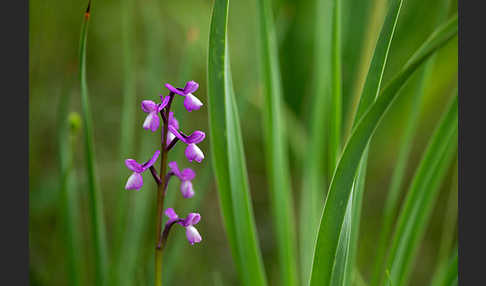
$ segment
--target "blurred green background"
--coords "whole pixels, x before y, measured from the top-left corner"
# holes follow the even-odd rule
[[[140,192],[126,192],[122,187],[130,173],[123,164],[125,158],[120,156],[120,126],[123,91],[131,81],[135,95],[134,145],[129,156],[143,162],[158,146],[158,135],[141,129],[145,114],[139,108],[142,99],[158,100],[158,94],[166,94],[165,82],[182,87],[186,81],[195,80],[201,85],[196,94],[203,102],[207,103],[207,48],[212,1],[105,0],[93,2],[88,38],[87,63],[88,85],[93,114],[97,169],[103,200],[109,251],[118,245],[114,225],[119,213],[124,214],[127,230],[136,230],[135,236],[129,231],[121,246],[126,255],[119,259],[131,259],[131,266],[125,272],[130,285],[152,285],[153,267],[153,233],[156,189],[148,175],[144,175],[146,183]],[[32,285],[68,285],[68,279],[63,231],[61,226],[58,130],[58,108],[62,97],[71,95],[70,111],[80,111],[78,69],[79,35],[87,1],[32,0],[29,7],[30,75],[29,162],[30,192],[30,277]],[[238,103],[258,235],[270,285],[276,285],[277,268],[263,151],[261,116],[261,87],[258,63],[258,39],[256,1],[234,1],[230,2],[229,39],[234,85]],[[179,195],[179,183],[173,180],[168,188],[174,199],[172,205],[180,215],[197,210],[203,216],[198,228],[203,238],[202,244],[190,246],[185,239],[182,227],[173,229],[164,261],[164,278],[168,285],[239,285],[223,227],[211,164],[208,139],[200,145],[207,158],[199,165],[193,166],[198,175],[194,182],[196,197],[190,202]],[[283,88],[291,136],[290,158],[295,202],[298,207],[303,161],[311,100],[313,93],[315,1],[273,0],[273,4],[278,38]],[[358,265],[364,277],[368,278],[378,235],[383,207],[404,129],[412,107],[411,96],[401,96],[393,105],[382,122],[371,143],[358,250]],[[386,10],[387,0],[343,0],[343,123],[348,130],[360,90]],[[430,136],[457,84],[457,40],[455,39],[438,53],[421,108],[418,127],[407,169],[406,188]],[[384,79],[385,84],[434,29],[439,6],[442,0],[405,0],[403,6]],[[413,272],[413,285],[427,285],[437,263],[438,247],[442,234],[444,217],[456,213],[457,193],[454,164],[444,183]],[[74,160],[80,223],[80,261],[83,285],[93,285],[92,247],[87,206],[87,183],[81,133],[74,140]],[[180,99],[176,103],[176,115],[186,130],[200,129],[208,133],[206,105],[198,112],[184,113]],[[186,168],[189,164],[182,160],[182,146],[178,146],[169,159],[178,160]],[[128,201],[126,209],[117,208],[120,196],[126,196]],[[415,81],[411,80],[401,92],[412,93]],[[126,263],[110,259],[108,270]],[[457,11],[457,1],[453,1],[449,15]]]

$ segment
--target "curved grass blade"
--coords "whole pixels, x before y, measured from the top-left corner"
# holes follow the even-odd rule
[[[321,222],[316,244],[310,285],[331,285],[332,266],[336,257],[338,243],[344,220],[347,204],[350,198],[353,181],[364,151],[379,122],[388,108],[396,97],[399,90],[423,62],[434,52],[450,40],[457,32],[457,16],[438,29],[414,54],[403,69],[392,79],[380,93],[377,99],[363,116],[354,129],[346,145],[332,180],[321,218]]]
[[[79,262],[83,260],[80,257],[81,251],[79,238],[81,237],[79,229],[80,225],[79,216],[79,207],[76,189],[77,184],[74,172],[73,159],[74,153],[73,148],[75,131],[70,126],[70,121],[68,116],[68,112],[71,94],[62,95],[59,110],[59,125],[58,136],[61,186],[61,217],[63,221],[64,240],[66,245],[67,255],[67,262],[69,277],[69,285],[77,286],[81,285],[80,278],[80,274],[81,270]]]
[[[105,281],[107,262],[106,233],[103,211],[102,199],[96,176],[95,154],[93,132],[92,118],[89,101],[88,94],[86,76],[86,46],[91,2],[89,2],[84,18],[81,34],[80,47],[80,63],[79,67],[80,85],[81,101],[85,147],[86,164],[89,188],[89,201],[91,222],[90,224],[95,253],[95,273],[96,285],[103,285]]]
[[[234,95],[229,64],[229,55],[227,45],[227,28],[228,0],[216,0],[214,4],[210,30],[208,64],[208,102],[211,151],[213,156],[213,167],[215,171],[224,222],[234,259],[243,285],[266,285],[266,279],[257,239],[250,196],[242,143],[241,133]]]
[[[300,201],[300,248],[301,278],[302,284],[308,283],[311,271],[314,240],[318,231],[319,219],[319,213],[323,205],[323,190],[327,189],[328,182],[335,167],[340,150],[342,101],[341,96],[341,70],[340,1],[334,0],[317,0],[316,5],[316,13],[315,54],[316,62],[313,94],[315,94],[312,104],[310,127],[310,138],[306,161],[303,174],[303,183]]]
[[[447,262],[442,266],[438,268],[436,273],[434,276],[430,285],[433,286],[453,286],[458,285],[458,250],[456,246],[453,250],[451,255]]]
[[[297,269],[294,211],[294,206],[292,197],[288,159],[286,134],[282,113],[282,100],[281,81],[278,60],[278,52],[270,0],[258,0],[258,6],[260,37],[261,66],[263,83],[264,105],[262,111],[264,120],[263,129],[265,141],[265,149],[267,169],[273,214],[273,220],[275,227],[275,237],[278,253],[278,262],[280,271],[280,285],[297,285],[298,280]]]
[[[420,242],[428,222],[432,209],[435,204],[438,194],[440,184],[450,165],[452,158],[457,152],[457,96],[455,96],[446,115],[441,121],[440,125],[434,134],[426,150],[414,177],[398,219],[396,229],[392,241],[390,255],[387,261],[387,269],[390,269],[390,275],[393,285],[405,285],[407,282],[412,263],[415,257]],[[385,285],[391,285],[389,282]]]
[[[388,54],[390,49],[403,1],[401,0],[396,0],[391,2],[375,48],[370,66],[368,71],[356,114],[354,118],[353,127],[355,126],[365,110],[373,103],[378,95],[382,82],[383,76],[388,58]],[[343,280],[344,285],[349,285],[352,278],[353,269],[355,264],[359,231],[361,209],[365,183],[368,152],[368,147],[367,147],[353,183],[351,195],[354,207],[350,209],[352,219],[352,223],[346,225],[352,229],[344,231],[349,232],[351,237],[348,241],[350,242],[349,251],[346,268],[345,276]]]
[[[407,124],[404,131],[398,156],[392,176],[390,186],[385,203],[383,214],[383,219],[377,244],[376,256],[371,277],[371,285],[376,285],[379,283],[380,275],[385,262],[387,247],[390,237],[390,232],[392,228],[392,224],[397,212],[399,195],[402,187],[409,155],[411,151],[413,138],[415,134],[415,131],[418,126],[418,118],[422,100],[425,90],[425,85],[430,76],[435,60],[434,55],[422,69],[417,79],[413,91],[412,105],[409,112]],[[446,15],[447,9],[450,5],[449,0],[441,2],[442,7],[437,20],[439,24],[446,19]]]

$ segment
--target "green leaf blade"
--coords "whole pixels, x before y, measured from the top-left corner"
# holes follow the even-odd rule
[[[216,0],[214,5],[210,31],[208,65],[208,101],[211,151],[213,155],[212,159],[217,181],[220,200],[225,226],[235,262],[243,285],[266,285],[266,279],[262,259],[257,240],[250,195],[240,127],[229,66],[229,57],[226,32],[227,28],[228,0]]]
[[[88,27],[90,15],[90,2],[87,10],[84,16],[84,20],[82,26],[80,45],[80,63],[79,68],[81,101],[84,137],[85,152],[89,191],[89,200],[91,223],[90,223],[95,254],[95,267],[96,285],[102,285],[107,282],[106,279],[108,260],[106,242],[106,234],[105,223],[103,215],[103,207],[101,193],[99,189],[96,173],[95,152],[94,146],[92,116],[89,101],[86,76],[86,48]]]
[[[347,143],[335,172],[325,204],[321,219],[318,237],[316,244],[310,285],[330,285],[332,266],[336,255],[336,251],[345,215],[346,206],[350,196],[354,177],[365,149],[379,122],[396,97],[398,91],[409,78],[412,73],[435,51],[446,43],[457,33],[457,17],[442,26],[424,43],[411,58],[404,68],[380,93],[377,100],[373,103],[353,130],[352,134]]]
[[[290,184],[290,176],[288,162],[287,144],[282,113],[283,108],[282,101],[281,81],[278,60],[278,55],[275,31],[270,0],[258,0],[260,39],[261,67],[264,92],[264,106],[262,113],[264,120],[263,129],[265,141],[265,150],[268,176],[269,174],[271,200],[275,227],[275,238],[278,254],[278,262],[280,269],[281,285],[298,285],[296,252],[295,227],[292,194]]]

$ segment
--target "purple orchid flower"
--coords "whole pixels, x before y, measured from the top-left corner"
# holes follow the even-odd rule
[[[178,215],[175,212],[172,208],[168,208],[165,212],[166,215],[169,219],[166,224],[167,225],[174,224],[172,223],[177,223],[181,225],[186,228],[186,236],[190,244],[193,245],[202,241],[202,238],[198,231],[194,226],[196,224],[200,221],[201,216],[197,213],[189,213],[185,219],[179,219]]]
[[[147,130],[152,130],[150,131],[154,132],[158,129],[160,122],[160,118],[159,120],[158,114],[162,109],[166,107],[169,102],[170,96],[166,96],[163,100],[161,95],[162,102],[161,104],[157,104],[154,102],[150,100],[146,100],[142,101],[141,106],[142,110],[148,114],[143,124],[143,128]]]
[[[193,81],[188,81],[185,86],[184,89],[178,89],[167,83],[165,86],[171,91],[174,93],[181,95],[185,97],[184,104],[185,107],[188,112],[190,112],[193,110],[199,110],[200,108],[203,104],[199,99],[192,94],[194,92],[198,89],[199,85],[197,82]]]
[[[170,162],[168,165],[175,176],[176,176],[180,179],[181,183],[180,188],[182,194],[184,198],[189,198],[193,197],[194,193],[193,185],[192,184],[191,180],[193,180],[195,176],[195,172],[191,169],[189,168],[183,169],[185,170],[180,171],[178,167],[177,162],[173,161],[175,162]]]
[[[180,140],[188,145],[185,150],[185,154],[189,162],[195,161],[201,163],[204,158],[204,155],[202,151],[196,144],[202,142],[205,137],[205,133],[198,130],[187,136],[182,135],[175,127],[176,126],[169,125],[168,128],[171,133]]]
[[[153,165],[156,161],[160,153],[159,149],[154,154],[150,160],[143,164],[140,164],[133,159],[129,159],[125,160],[125,164],[133,173],[128,179],[125,188],[127,190],[132,190],[134,189],[138,191],[143,185],[143,178],[141,174],[142,173]]]

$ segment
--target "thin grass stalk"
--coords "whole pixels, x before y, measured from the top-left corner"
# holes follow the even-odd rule
[[[455,96],[446,114],[441,121],[439,126],[429,143],[419,166],[416,172],[398,219],[397,226],[392,241],[390,254],[386,265],[390,272],[390,281],[386,282],[385,285],[404,285],[407,281],[408,276],[420,241],[422,237],[429,219],[432,208],[436,201],[441,180],[444,176],[453,156],[457,150],[457,96]]]
[[[376,99],[379,93],[391,45],[403,2],[399,0],[390,3],[388,12],[384,23],[382,27],[365,82],[356,114],[354,118],[353,127],[356,125],[363,113]],[[350,283],[356,258],[362,202],[365,184],[367,162],[369,147],[367,145],[352,187],[351,196],[353,202],[352,215],[352,220],[350,233],[351,233],[349,257],[344,280],[346,285]]]
[[[458,205],[458,164],[457,160],[455,161],[453,175],[450,192],[447,201],[446,214],[445,212],[441,231],[441,236],[438,250],[437,259],[438,262],[446,261],[449,255],[450,250],[453,246],[454,242],[457,238],[456,227],[457,229]]]
[[[415,132],[418,126],[418,119],[420,112],[422,99],[424,95],[426,83],[430,77],[435,61],[436,55],[434,55],[421,70],[417,78],[413,92],[412,105],[409,110],[409,115],[402,139],[396,164],[391,179],[390,186],[386,199],[384,209],[382,225],[380,228],[380,232],[377,245],[378,247],[376,253],[370,285],[374,286],[378,284],[381,271],[385,262],[386,252],[393,221],[397,211],[400,192],[402,188],[407,164],[412,147],[412,143]],[[450,0],[445,0],[441,9],[438,19],[439,24],[446,19],[447,11]]]
[[[332,175],[338,161],[340,155],[341,149],[342,109],[342,90],[341,81],[342,77],[341,72],[342,72],[341,45],[341,1],[335,0],[333,4],[333,9],[332,40],[331,59],[332,57],[331,67],[332,71],[331,84],[331,91],[332,95],[331,99],[330,120],[331,126],[330,124],[329,149],[329,175]]]
[[[106,273],[108,262],[106,242],[106,232],[103,211],[102,197],[98,185],[97,175],[95,161],[95,154],[92,119],[88,95],[88,91],[86,77],[86,48],[88,27],[91,10],[91,0],[86,10],[82,27],[80,45],[80,59],[79,64],[80,87],[82,112],[85,147],[86,169],[88,178],[89,200],[89,205],[91,221],[90,226],[91,226],[92,240],[94,244],[95,258],[94,264],[95,272],[95,285],[103,285],[106,281]]]
[[[267,170],[275,231],[275,239],[277,248],[280,279],[279,284],[288,286],[297,285],[298,281],[295,232],[294,209],[288,160],[288,148],[285,133],[285,125],[282,114],[282,94],[277,45],[270,0],[258,0],[258,6],[260,37],[261,72],[263,83],[264,104],[263,113],[263,129],[265,141],[265,150]]]
[[[432,278],[430,285],[433,286],[454,286],[458,285],[458,250],[457,245],[452,251],[449,257],[445,262],[438,267],[436,272]]]
[[[330,63],[332,62],[333,8],[333,0],[316,0],[315,35],[315,65],[313,84],[314,95],[311,106],[310,128],[308,149],[302,176],[302,184],[299,207],[299,240],[301,284],[306,285],[309,281],[312,264],[313,246],[319,224],[319,213],[323,205],[323,199],[330,175],[329,161],[330,139],[331,101],[332,72]]]
[[[71,95],[69,92],[61,96],[61,102],[59,106],[59,121],[58,135],[61,189],[60,193],[61,199],[61,216],[63,223],[63,229],[65,246],[67,253],[67,263],[69,279],[69,285],[77,286],[81,285],[80,276],[81,271],[80,262],[81,247],[80,246],[80,240],[81,235],[79,230],[80,226],[79,215],[79,201],[77,192],[77,181],[75,175],[75,170],[73,162],[75,137],[76,130],[71,129],[68,115],[68,111]]]

